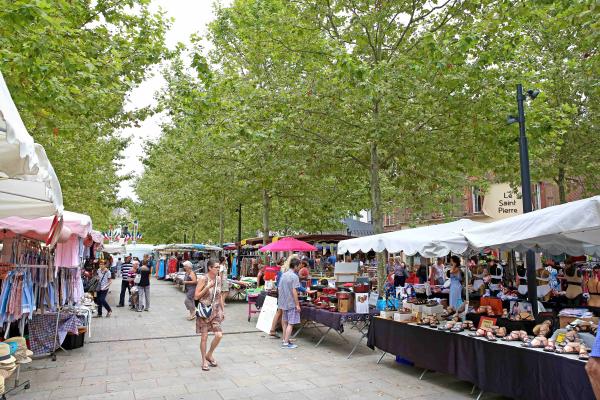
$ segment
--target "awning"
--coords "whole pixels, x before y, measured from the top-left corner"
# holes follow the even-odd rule
[[[464,236],[468,241],[470,246],[476,249],[482,249],[487,247],[521,251],[531,249],[539,251],[545,251],[551,254],[559,254],[566,253],[571,255],[600,254],[600,195],[589,198],[546,208],[498,221],[465,231]]]
[[[458,234],[466,229],[486,224],[466,219],[461,219],[453,222],[435,225],[426,226],[374,235],[341,241],[338,245],[338,254],[345,254],[346,252],[355,253],[359,251],[366,252],[370,251],[381,252],[385,250],[391,253],[398,253],[402,251],[409,256],[417,254],[427,257],[440,257],[449,254],[450,252],[460,254],[466,250],[468,245],[465,241],[454,242],[448,243],[444,246],[432,246],[433,242],[448,238],[456,237]]]
[[[28,133],[9,92],[3,77],[0,72],[0,218],[4,217],[15,216],[26,218],[34,218],[61,214],[63,210],[62,192],[56,175],[50,163],[42,146],[35,143],[32,137]]]
[[[0,219],[0,230],[6,230],[16,234],[24,235],[30,238],[43,241],[47,239],[51,229],[53,221],[53,217],[46,217],[30,219],[12,216]],[[75,235],[85,239],[92,231],[92,222],[90,217],[86,215],[67,211],[63,212],[63,221],[61,235],[61,242],[65,240],[70,236]]]

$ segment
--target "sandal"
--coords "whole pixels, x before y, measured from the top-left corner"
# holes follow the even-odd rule
[[[519,332],[517,331],[512,331],[505,337],[501,339],[504,341],[515,341],[520,340]]]
[[[589,360],[589,356],[587,348],[582,344],[580,347],[579,354],[578,358],[581,360]]]
[[[497,341],[497,339],[491,331],[488,331],[486,334],[486,339],[491,342],[493,342]]]
[[[201,367],[202,371],[210,371],[210,368],[208,366],[204,365]]]
[[[500,327],[495,333],[496,337],[501,338],[505,337],[507,333],[506,328],[504,327]]]
[[[555,352],[556,348],[555,347],[554,341],[550,340],[549,339],[547,346],[544,347],[543,351],[548,352]]]
[[[450,330],[450,331],[456,333],[464,331],[463,324],[459,322],[455,324],[454,325]]]
[[[483,329],[479,328],[480,329],[477,329],[475,333],[471,334],[469,334],[469,336],[474,337],[484,337],[486,333],[487,332]]]
[[[218,365],[214,359],[211,360],[207,358],[206,360],[208,361],[210,367],[218,367]]]

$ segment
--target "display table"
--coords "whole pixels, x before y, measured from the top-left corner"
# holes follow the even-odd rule
[[[301,324],[299,329],[294,336],[295,338],[302,330],[311,326],[319,330],[321,335],[315,347],[317,347],[321,344],[328,333],[332,330],[336,332],[347,342],[346,338],[342,335],[344,331],[344,324],[349,323],[361,333],[361,336],[354,346],[347,358],[350,358],[360,343],[368,334],[370,322],[373,317],[379,313],[376,309],[371,309],[369,314],[333,312],[315,307],[301,306]],[[317,324],[320,324],[328,328],[325,332],[321,332]]]
[[[466,332],[458,334],[374,317],[370,325],[367,344],[371,349],[376,347],[387,353],[393,354],[414,362],[416,366],[429,370],[455,375],[458,379],[474,383],[481,391],[495,393],[518,399],[595,399],[585,368],[586,363],[575,356],[543,352],[541,349],[529,349],[520,347],[520,342],[490,342],[484,339],[470,337]]]

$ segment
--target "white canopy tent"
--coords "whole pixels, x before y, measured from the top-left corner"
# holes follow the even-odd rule
[[[445,242],[440,241],[435,244],[441,246],[449,245],[456,246],[467,244],[474,249],[493,248],[522,251],[528,250],[545,251],[551,254],[558,254],[567,253],[572,255],[595,254],[600,254],[600,195],[589,198],[546,208],[465,230],[462,237],[458,236],[450,239]]]
[[[42,146],[35,143],[32,137],[28,133],[9,92],[3,77],[0,72],[0,218],[14,216],[29,218],[34,218],[62,214],[63,208],[62,192],[56,175],[50,163]]]
[[[374,235],[340,241],[338,245],[338,254],[345,254],[346,252],[355,253],[359,251],[366,252],[370,251],[381,252],[385,250],[391,253],[396,253],[403,251],[406,255],[411,256],[417,253],[425,257],[441,257],[450,253],[463,254],[467,249],[469,244],[465,241],[444,242],[444,245],[432,245],[432,243],[438,241],[458,236],[462,232],[467,229],[486,224],[466,219],[461,219],[448,223],[426,226]]]

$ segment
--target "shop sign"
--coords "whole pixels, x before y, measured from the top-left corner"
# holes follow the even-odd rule
[[[523,212],[523,205],[520,190],[516,192],[511,188],[509,184],[493,184],[486,192],[482,208],[485,215],[495,219],[501,219],[510,217],[524,213]]]

